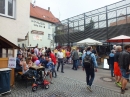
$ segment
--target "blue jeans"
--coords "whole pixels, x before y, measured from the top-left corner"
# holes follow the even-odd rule
[[[61,66],[61,72],[63,72],[63,67],[64,63],[63,62],[63,58],[59,59],[61,58],[58,58],[58,63],[57,72],[59,70],[60,64]]]
[[[86,69],[85,67],[86,75],[86,81],[87,85],[91,86],[93,82],[95,77],[95,73],[94,68],[92,69]]]
[[[120,68],[121,72],[123,78],[128,79],[129,79],[129,76],[130,74],[125,74],[127,73],[125,69]]]
[[[114,76],[113,69],[114,71],[114,66],[111,64],[110,64],[111,76],[112,77]]]
[[[73,67],[72,68],[76,70],[77,70],[77,60],[73,60]]]
[[[55,74],[55,78],[57,75],[55,68],[56,65],[54,65],[54,67],[52,71],[52,77],[54,72]]]

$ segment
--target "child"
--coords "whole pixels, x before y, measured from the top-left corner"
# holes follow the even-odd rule
[[[51,75],[50,76],[50,81],[51,79],[50,83],[52,84],[52,73],[54,70],[54,64],[51,60],[51,58],[49,58],[47,65],[47,70],[46,68],[47,74]]]

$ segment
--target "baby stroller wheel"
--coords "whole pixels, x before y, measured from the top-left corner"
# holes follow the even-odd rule
[[[31,88],[33,89],[32,90],[33,92],[37,90],[37,87],[35,86]]]
[[[49,87],[49,85],[45,85],[45,89],[48,89]]]

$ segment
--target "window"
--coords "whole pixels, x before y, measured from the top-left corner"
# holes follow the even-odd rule
[[[48,39],[51,39],[51,34],[48,34]]]
[[[22,44],[22,48],[24,48],[24,44]]]
[[[50,29],[51,25],[51,24],[48,23],[48,29]]]
[[[15,1],[17,0],[0,0],[0,15],[12,18],[16,17],[14,16],[15,10]]]
[[[20,44],[18,44],[18,47],[20,47]]]

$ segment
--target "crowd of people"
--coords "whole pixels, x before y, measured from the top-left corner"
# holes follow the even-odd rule
[[[21,50],[21,48],[18,52],[16,61],[16,65],[15,72],[23,72],[24,75],[33,76],[37,77],[36,78],[40,77],[38,76],[39,74],[41,78],[44,72],[44,76],[45,74],[49,74],[50,76],[50,83],[52,83],[52,77],[56,77],[55,78],[57,77],[57,73],[56,72],[55,67],[57,63],[57,60],[54,54],[51,50],[50,48],[45,47],[45,50],[44,49],[44,48],[43,48],[39,50],[37,47],[37,45],[35,48],[31,48],[30,50],[30,48],[26,50]],[[37,71],[35,70],[30,69],[31,66],[43,66],[45,67],[44,70]]]
[[[34,74],[34,76],[38,77],[38,72],[30,70],[29,67],[33,65],[34,64],[38,66],[43,66],[45,67],[44,74],[49,74],[50,76],[51,81],[50,81],[52,84],[52,77],[57,77],[57,71],[58,73],[60,66],[61,68],[61,73],[64,73],[64,65],[66,64],[73,63],[72,70],[77,70],[79,67],[80,64],[86,72],[86,81],[88,90],[92,91],[91,88],[91,86],[93,82],[95,77],[95,73],[97,70],[98,65],[97,64],[97,58],[98,58],[96,50],[89,46],[88,46],[82,53],[80,49],[76,48],[72,48],[71,50],[67,48],[62,48],[51,50],[51,49],[46,47],[44,48],[38,49],[37,45],[35,48],[31,48],[23,50],[19,50],[17,55],[16,68],[15,70],[16,72],[21,71],[25,74],[32,73]],[[121,93],[124,94],[127,89],[126,86],[129,78],[130,72],[130,45],[127,45],[125,46],[123,52],[121,46],[115,46],[114,44],[112,51],[111,49],[111,53],[109,55],[110,65],[111,73],[111,77],[115,77],[116,82],[114,83],[121,88]],[[58,66],[57,64],[58,62]]]
[[[115,82],[116,80],[115,84],[121,88],[121,93],[123,94],[126,92],[124,91],[129,89],[127,88],[126,87],[129,80],[130,72],[130,45],[126,45],[124,48],[124,49],[123,51],[121,46],[118,46],[114,45],[112,50],[111,51],[110,55],[109,56],[110,61],[111,77],[115,77]]]

